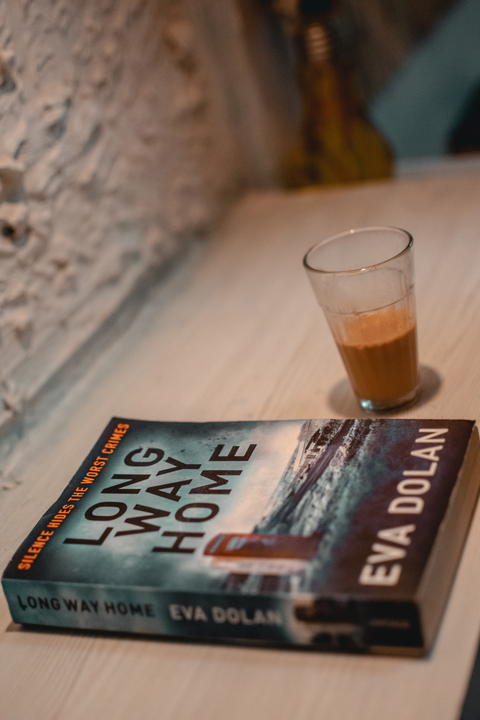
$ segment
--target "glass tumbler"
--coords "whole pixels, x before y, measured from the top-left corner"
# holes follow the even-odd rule
[[[391,409],[412,402],[417,395],[419,389],[413,260],[413,237],[405,230],[393,227],[376,226],[349,230],[324,240],[313,246],[304,256],[304,265],[317,299],[323,310],[346,369],[350,382],[362,408],[367,411],[379,411]]]

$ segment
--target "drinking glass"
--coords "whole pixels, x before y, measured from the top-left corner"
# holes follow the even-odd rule
[[[325,315],[344,364],[354,392],[362,408],[367,411],[379,411],[391,409],[412,402],[416,397],[419,389],[416,321],[414,291],[413,238],[406,230],[394,227],[374,226],[349,230],[317,243],[304,256],[304,265],[317,299]]]

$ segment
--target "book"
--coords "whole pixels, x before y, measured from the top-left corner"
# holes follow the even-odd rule
[[[158,635],[168,637],[310,648],[333,651],[425,654],[431,649],[454,578],[479,490],[478,432],[473,420],[365,419],[325,419],[196,423],[160,422],[113,418],[66,488],[14,554],[1,579],[13,620],[23,624]]]

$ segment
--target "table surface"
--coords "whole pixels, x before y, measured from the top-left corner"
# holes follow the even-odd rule
[[[4,470],[13,477],[0,495],[1,559],[3,566],[42,513],[55,500],[111,415],[170,420],[215,420],[360,416],[326,325],[302,270],[301,259],[307,248],[322,237],[355,226],[383,224],[406,227],[414,235],[420,351],[424,391],[419,403],[397,417],[478,418],[480,407],[480,234],[480,171],[474,165],[463,170],[413,175],[381,183],[287,194],[275,191],[247,196],[236,207],[219,231],[161,284],[124,335],[101,354],[88,373],[61,398],[36,431],[29,434]],[[480,537],[480,512],[476,513],[435,647],[427,659],[343,655],[224,646],[44,630],[27,630],[10,623],[5,600],[0,601],[0,716],[6,720],[100,717],[178,720],[327,718],[452,720],[458,716],[474,656],[480,629],[480,564],[477,560]]]

